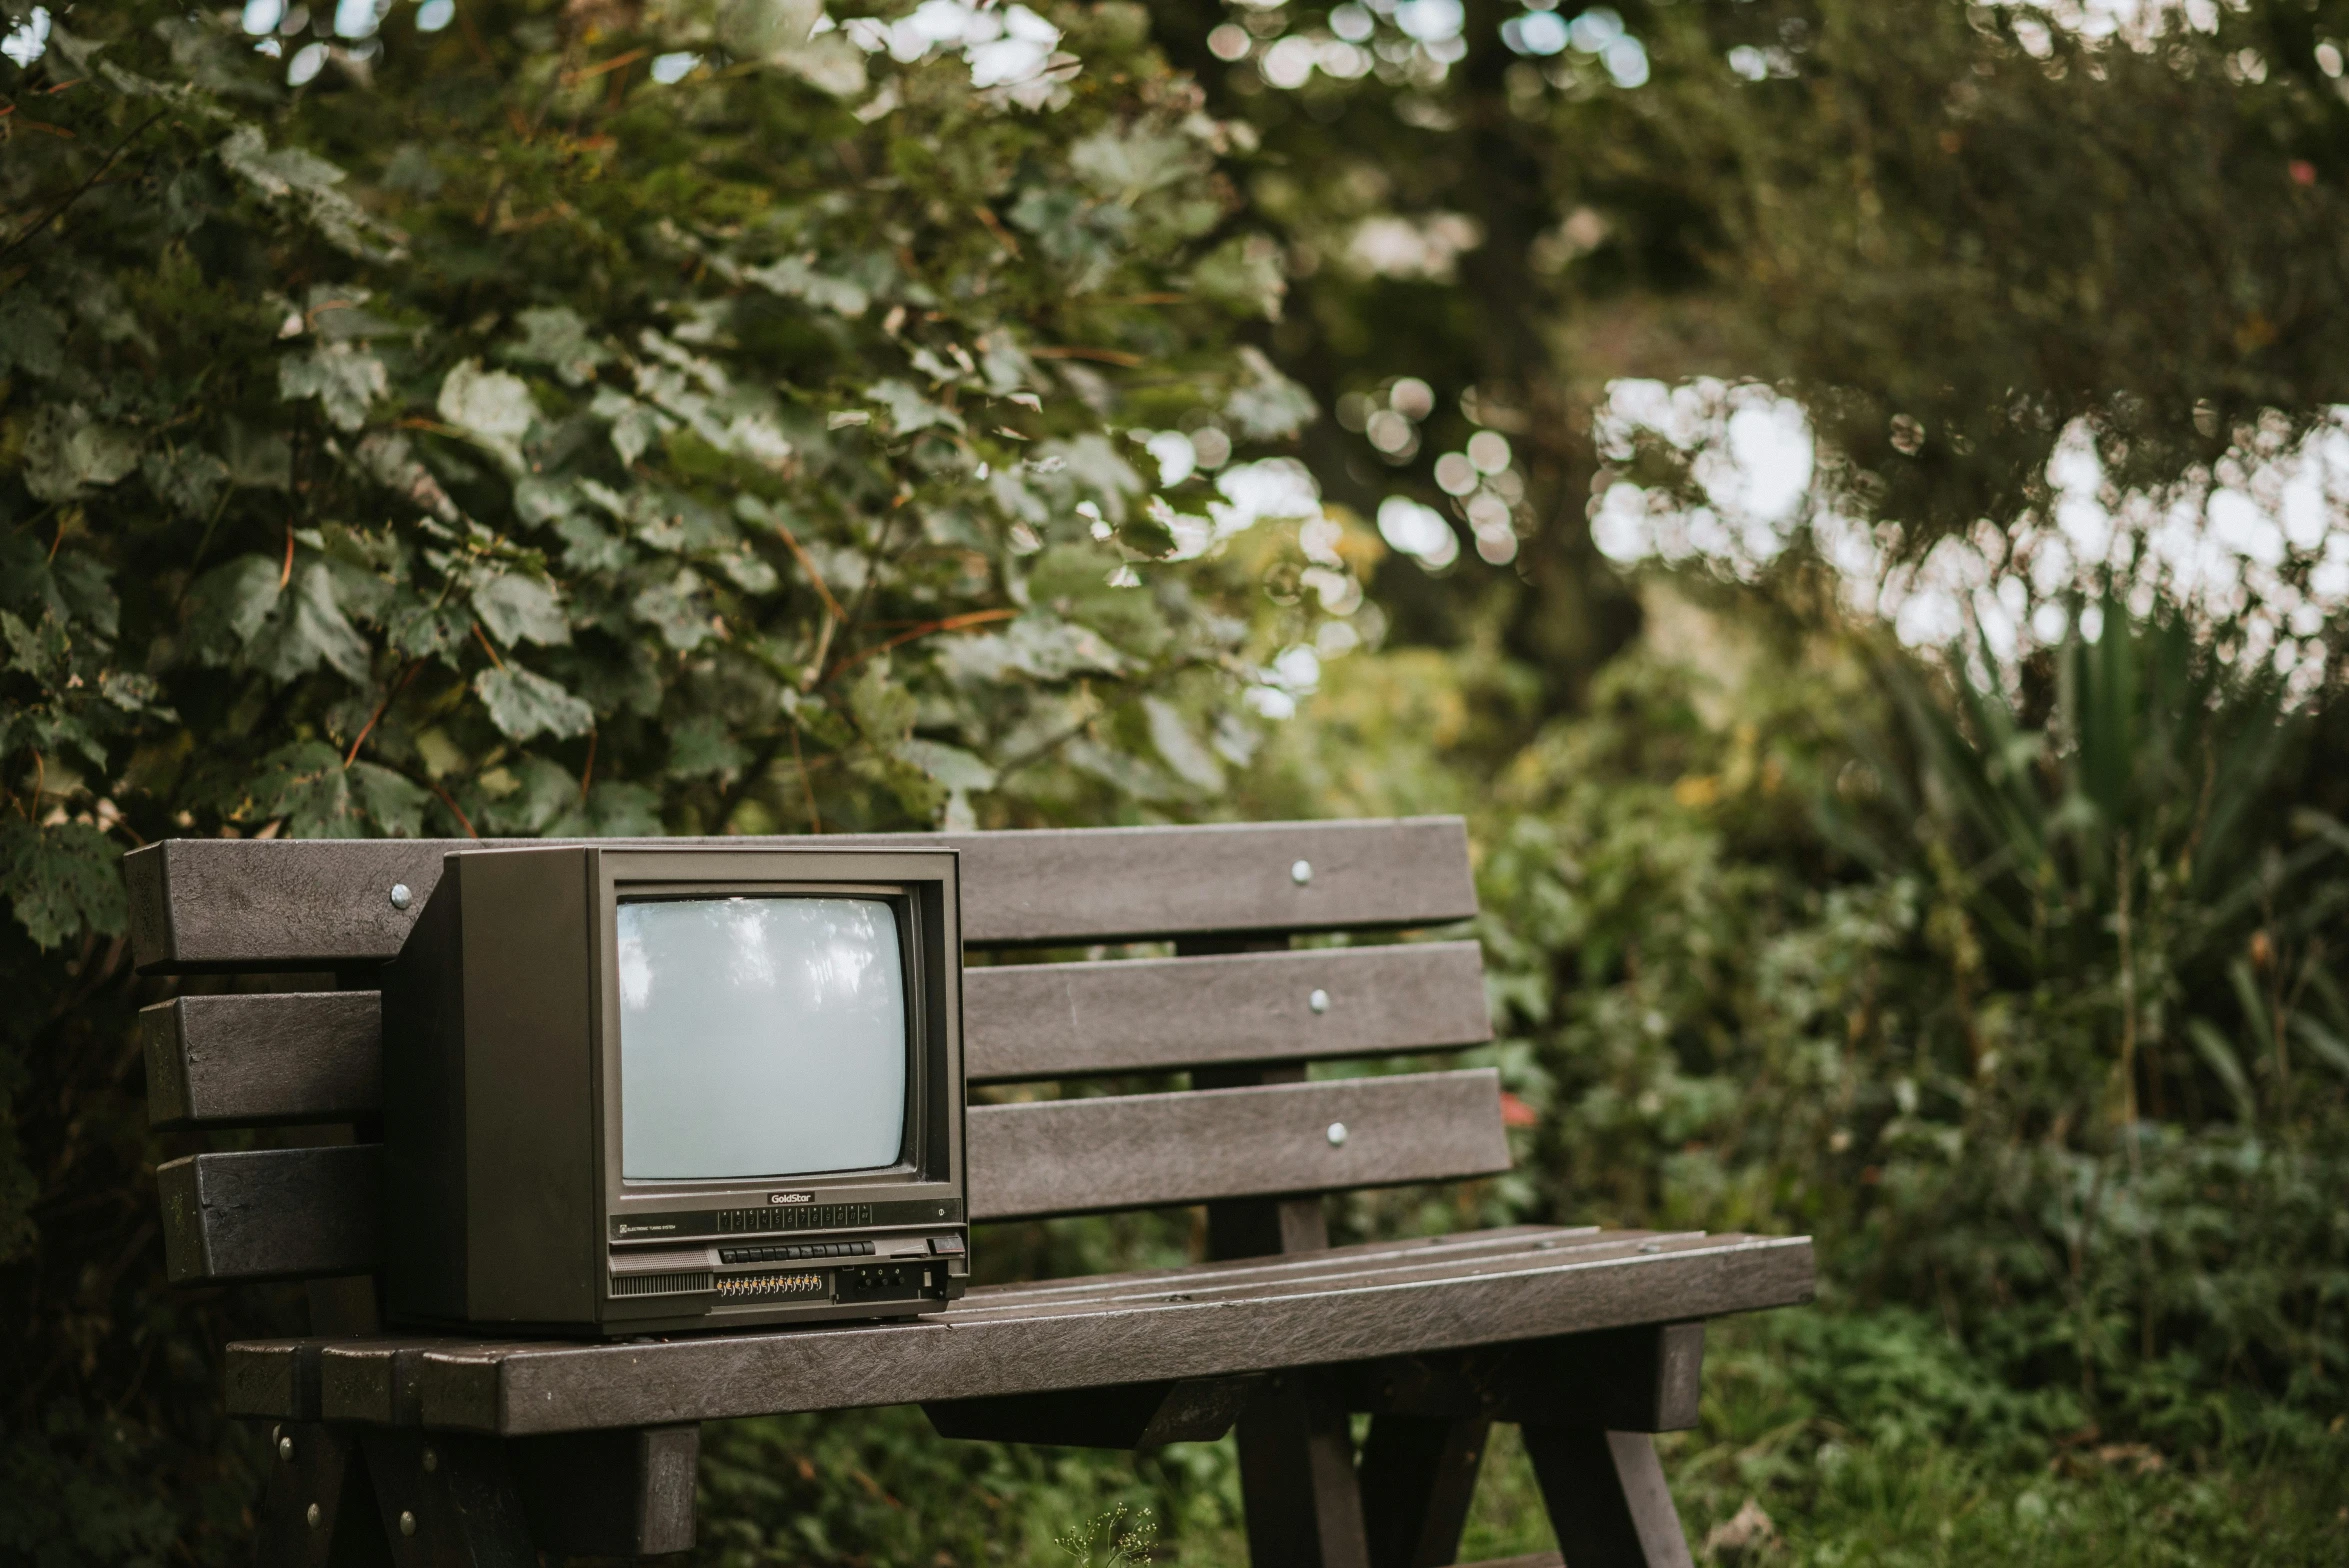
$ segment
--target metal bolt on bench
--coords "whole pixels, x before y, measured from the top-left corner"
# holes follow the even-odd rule
[[[341,1142],[186,1157],[160,1172],[170,1274],[183,1283],[308,1280],[313,1335],[229,1346],[226,1396],[232,1413],[276,1423],[261,1560],[321,1565],[353,1552],[410,1565],[534,1563],[538,1553],[629,1557],[690,1547],[699,1422],[755,1414],[920,1402],[942,1436],[1130,1448],[1238,1434],[1251,1557],[1266,1568],[1426,1568],[1453,1562],[1490,1425],[1519,1422],[1570,1568],[1690,1563],[1649,1435],[1695,1424],[1704,1319],[1809,1300],[1814,1272],[1808,1240],[1535,1226],[1330,1248],[1321,1198],[1344,1189],[1486,1177],[1508,1168],[1497,1077],[1489,1068],[1311,1080],[1308,1063],[1465,1049],[1490,1039],[1479,952],[1468,940],[1292,949],[1290,934],[1423,930],[1475,914],[1464,829],[1458,818],[834,838],[826,844],[959,849],[966,951],[1174,940],[1173,958],[970,966],[963,971],[964,1063],[973,1085],[1187,1071],[1187,1091],[971,1106],[967,1121],[970,1217],[982,1221],[1205,1203],[1210,1257],[1189,1268],[977,1288],[934,1317],[603,1344],[384,1332],[375,1317],[382,1248],[380,971],[464,842],[171,840],[128,857],[136,961],[147,974],[335,975],[336,989],[180,995],[142,1018],[152,1117],[172,1128],[347,1125]],[[1372,1417],[1358,1454],[1350,1417]]]

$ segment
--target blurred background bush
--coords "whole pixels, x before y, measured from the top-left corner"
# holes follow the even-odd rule
[[[119,854],[165,835],[766,832],[1457,812],[1469,818],[1518,1172],[1472,1189],[1359,1196],[1333,1216],[1346,1236],[1521,1218],[1814,1233],[1823,1303],[1715,1332],[1703,1428],[1665,1441],[1693,1538],[1718,1562],[2339,1562],[2349,1538],[2349,998],[2349,710],[2344,709],[2349,4],[2312,0],[1960,5],[1941,0],[1394,0],[973,6],[958,0],[255,0],[239,9],[5,2],[0,125],[0,898],[0,1101],[0,1557],[52,1565],[239,1559],[259,1473],[251,1435],[218,1417],[220,1344],[302,1322],[298,1293],[165,1287],[151,1170],[196,1143],[147,1133],[129,1015],[162,991],[125,973]],[[713,1426],[705,1442],[703,1557],[725,1563],[1057,1562],[1086,1521],[1149,1509],[1164,1559],[1239,1559],[1229,1446],[1123,1456],[942,1443],[902,1411]],[[982,1240],[999,1273],[1173,1262],[1198,1244],[1182,1213],[1001,1229]],[[1505,1440],[1489,1456],[1470,1552],[1548,1544],[1523,1461]]]

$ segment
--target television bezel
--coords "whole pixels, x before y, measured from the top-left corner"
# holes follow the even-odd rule
[[[964,1084],[961,1054],[961,960],[957,853],[943,848],[869,849],[776,845],[605,849],[596,857],[593,889],[595,938],[594,1036],[597,1065],[592,1112],[602,1190],[598,1228],[608,1245],[667,1244],[726,1234],[715,1228],[672,1229],[660,1222],[668,1216],[789,1206],[859,1204],[928,1204],[930,1213],[897,1221],[906,1225],[964,1223]],[[623,900],[738,896],[866,897],[887,900],[898,922],[907,1018],[906,1121],[896,1162],[844,1171],[731,1178],[628,1179],[624,1174],[623,1088],[618,980],[618,909]],[[890,1223],[877,1217],[872,1224],[816,1228],[872,1230]],[[923,1056],[936,1054],[937,1073],[924,1071]]]

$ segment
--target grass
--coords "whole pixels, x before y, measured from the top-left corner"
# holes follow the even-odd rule
[[[2062,1460],[2050,1465],[1988,1464],[1962,1448],[1888,1449],[1865,1444],[1826,1446],[1810,1484],[1751,1494],[1774,1526],[1760,1550],[1698,1550],[1698,1560],[1750,1568],[2193,1568],[2337,1568],[2349,1559],[2349,1447],[2336,1438],[2330,1454],[2237,1454],[2195,1471],[2170,1466],[2138,1474],[2139,1458]],[[1528,1463],[1512,1429],[1496,1429],[1462,1547],[1461,1561],[1471,1563],[1556,1547]],[[1688,1443],[1670,1443],[1683,1450],[1671,1467],[1694,1548],[1742,1506],[1703,1496],[1701,1470],[1714,1457]],[[1237,1531],[1218,1530],[1159,1557],[1185,1568],[1244,1568],[1246,1558]]]
[[[2243,1399],[2205,1429],[2227,1435],[2197,1452],[2105,1437],[2082,1425],[2074,1395],[2009,1388],[1930,1320],[1898,1310],[1859,1312],[1824,1307],[1719,1323],[1710,1330],[1701,1426],[1658,1441],[1697,1560],[1734,1568],[2241,1568],[2337,1568],[2349,1559],[2349,1416]],[[713,1568],[844,1563],[880,1568],[1081,1567],[1146,1560],[1120,1541],[1157,1531],[1153,1561],[1185,1568],[1247,1568],[1233,1442],[1178,1446],[1141,1461],[1097,1451],[942,1442],[909,1410],[715,1424],[704,1439],[702,1562]],[[1467,1563],[1550,1549],[1556,1544],[1516,1430],[1495,1429],[1460,1554]],[[1768,1520],[1741,1549],[1716,1533],[1741,1515]],[[1094,1528],[1121,1506],[1125,1523]]]

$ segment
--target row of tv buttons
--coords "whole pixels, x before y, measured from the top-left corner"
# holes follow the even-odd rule
[[[869,1256],[875,1254],[874,1242],[864,1241],[751,1248],[721,1248],[721,1261],[726,1264],[792,1261],[815,1258]]]

